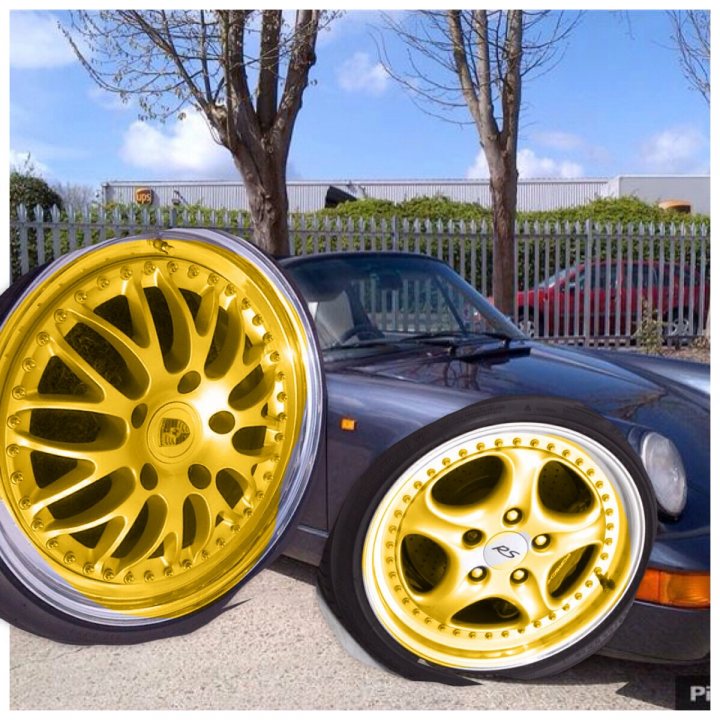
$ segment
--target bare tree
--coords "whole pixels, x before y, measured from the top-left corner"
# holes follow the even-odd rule
[[[64,208],[82,208],[90,206],[93,202],[97,201],[99,193],[98,189],[90,185],[66,182],[56,182],[51,185],[52,189],[62,198]]]
[[[387,71],[397,80],[426,108],[426,101],[437,107],[445,118],[454,108],[467,107],[474,123],[488,164],[493,214],[493,296],[496,306],[506,313],[512,313],[514,296],[514,230],[517,200],[517,151],[523,80],[529,75],[549,70],[580,15],[568,16],[561,12],[537,11],[448,10],[444,11],[418,11],[402,17],[385,16],[385,25],[404,42],[407,52],[401,61],[393,61],[383,47],[383,63]]]
[[[672,26],[672,38],[679,53],[681,66],[683,73],[692,86],[698,90],[709,104],[710,100],[710,12],[706,10],[683,10],[681,11],[668,11]]]
[[[255,243],[272,253],[288,254],[289,246],[286,171],[292,135],[312,66],[316,63],[315,45],[318,33],[336,14],[314,10],[297,11],[289,23],[281,10],[106,10],[72,12],[70,24],[62,29],[84,67],[99,86],[124,98],[134,95],[138,99],[142,117],[165,119],[191,105],[202,111],[217,142],[228,148],[245,182],[253,222]]]

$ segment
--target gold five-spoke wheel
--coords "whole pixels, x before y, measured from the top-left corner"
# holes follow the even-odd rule
[[[305,485],[317,440],[308,433],[308,393],[319,393],[319,373],[310,346],[310,330],[280,273],[262,255],[217,233],[206,238],[178,233],[169,237],[129,239],[105,245],[45,273],[19,301],[2,329],[1,398],[3,429],[2,493],[16,532],[4,518],[4,535],[14,543],[15,563],[30,559],[29,583],[33,592],[80,619],[121,624],[181,616],[205,606],[234,586],[255,566],[283,530]]]
[[[549,658],[593,632],[619,602],[638,571],[644,524],[641,498],[627,469],[601,444],[581,433],[545,423],[505,423],[474,431],[440,445],[405,470],[384,495],[370,521],[362,552],[363,581],[370,606],[387,633],[414,655],[439,665],[468,670],[504,670]]]

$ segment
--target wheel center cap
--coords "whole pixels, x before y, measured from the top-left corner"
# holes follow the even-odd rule
[[[180,460],[196,445],[196,441],[200,433],[197,432],[198,420],[196,413],[191,407],[183,403],[173,402],[163,406],[156,411],[148,425],[147,436],[147,444],[155,458],[163,462],[174,462]]]
[[[507,567],[515,567],[523,561],[528,551],[529,547],[527,539],[523,534],[515,532],[501,532],[492,537],[485,546],[483,551],[484,559],[484,564],[489,567],[498,567],[507,565]]]

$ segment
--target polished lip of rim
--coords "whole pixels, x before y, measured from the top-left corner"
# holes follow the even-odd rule
[[[210,230],[180,229],[149,233],[123,238],[114,238],[102,243],[76,250],[55,260],[34,278],[15,301],[0,325],[1,332],[13,314],[13,310],[59,271],[87,254],[115,245],[135,241],[200,241],[239,255],[243,259],[255,265],[276,290],[287,312],[296,316],[304,335],[302,366],[306,368],[306,403],[300,422],[300,434],[288,460],[285,478],[295,477],[293,484],[283,480],[273,534],[253,566],[237,582],[246,582],[271,557],[294,518],[312,476],[320,442],[325,413],[325,393],[320,356],[311,319],[299,294],[285,276],[283,270],[262,251],[247,241],[225,232]],[[43,560],[38,563],[39,553],[27,536],[22,532],[4,503],[0,501],[0,555],[16,577],[35,595],[48,604],[77,619],[117,627],[149,626],[165,622],[173,618],[124,614],[98,604],[75,589]]]
[[[440,457],[455,453],[471,440],[475,441],[482,436],[493,434],[532,433],[536,427],[535,433],[554,434],[578,445],[585,453],[593,455],[595,461],[608,479],[615,476],[618,471],[630,480],[614,489],[623,501],[623,507],[628,518],[628,541],[634,559],[626,574],[631,579],[637,572],[641,558],[640,543],[645,531],[645,521],[640,495],[630,473],[621,462],[596,440],[576,430],[538,421],[496,424],[485,426],[448,440],[424,455],[404,471],[387,491],[371,518],[365,537],[361,555],[362,581],[371,610],[385,631],[392,635],[381,618],[385,608],[393,606],[385,603],[384,597],[393,597],[386,587],[380,592],[379,585],[386,582],[381,574],[375,581],[376,570],[374,563],[363,561],[366,555],[371,556],[376,548],[368,546],[368,536],[379,537],[383,520],[391,505],[390,496],[395,497],[397,490],[421,469]],[[425,659],[456,670],[477,671],[483,670],[502,671],[524,666],[529,663],[514,655],[515,661],[508,662],[507,658],[492,660],[483,659],[475,665],[447,664],[438,659],[437,654],[427,653]],[[577,644],[601,624],[607,615],[606,613],[563,640],[531,657],[530,664],[541,662],[563,651],[570,643]],[[631,583],[627,583],[625,588],[615,601],[615,606],[626,597]],[[457,657],[444,652],[444,657]],[[398,622],[400,629],[404,633],[403,624]]]

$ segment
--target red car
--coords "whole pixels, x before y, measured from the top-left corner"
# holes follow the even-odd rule
[[[628,261],[608,259],[597,259],[589,263],[584,263],[559,271],[535,287],[517,292],[517,324],[531,337],[572,336],[630,336],[637,330],[646,309],[663,322],[663,329],[666,336],[686,337],[698,334],[705,325],[709,307],[709,279],[698,270],[691,270],[689,266],[651,261]]]

